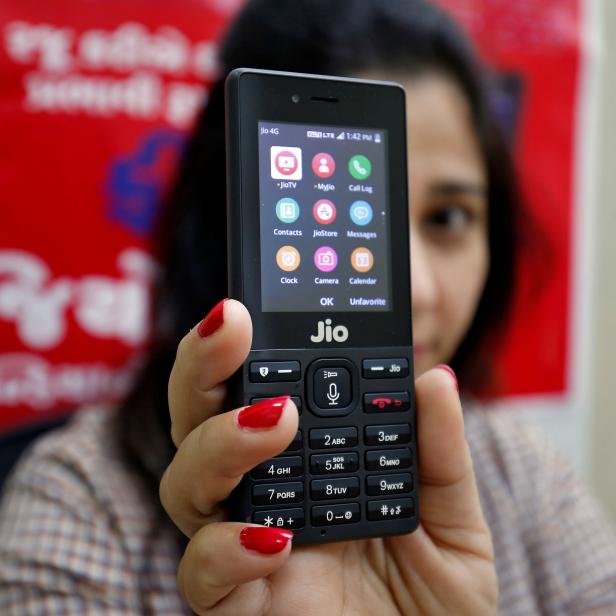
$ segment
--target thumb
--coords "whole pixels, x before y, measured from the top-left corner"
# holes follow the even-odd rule
[[[419,500],[421,524],[431,537],[448,543],[455,537],[460,539],[460,531],[483,534],[487,531],[487,526],[481,509],[470,451],[464,435],[464,423],[456,377],[451,369],[442,365],[423,374],[416,382],[417,419],[419,464]]]

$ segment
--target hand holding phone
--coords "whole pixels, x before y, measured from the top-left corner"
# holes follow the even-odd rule
[[[496,585],[490,535],[480,508],[469,451],[465,441],[460,403],[452,377],[444,370],[434,369],[416,380],[420,469],[418,484],[424,506],[421,532],[378,539],[349,541],[290,550],[300,533],[280,527],[268,527],[228,520],[223,504],[242,475],[284,449],[296,433],[299,416],[291,401],[286,403],[273,426],[256,429],[244,428],[238,418],[245,408],[231,409],[223,400],[226,381],[248,357],[252,327],[247,310],[236,301],[225,301],[206,320],[220,325],[202,338],[200,326],[192,328],[179,347],[168,388],[174,441],[179,448],[160,485],[161,500],[173,521],[190,538],[179,568],[178,580],[183,596],[197,614],[205,614],[214,609],[228,614],[289,613],[289,605],[299,614],[355,613],[360,614],[418,613],[482,616],[495,613]],[[431,597],[430,609],[421,610],[426,596]]]
[[[248,473],[232,499],[233,515],[239,520],[294,530],[296,543],[312,543],[407,533],[418,525],[416,428],[415,424],[412,357],[404,91],[397,84],[239,69],[227,79],[229,283],[231,297],[244,302],[252,317],[255,331],[251,353],[233,381],[231,393],[234,404],[249,404],[288,393],[300,411],[300,429],[286,452],[261,464]]]

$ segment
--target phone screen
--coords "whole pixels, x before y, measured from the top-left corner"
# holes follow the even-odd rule
[[[260,121],[258,125],[261,274],[261,302],[263,312],[312,312],[391,311],[391,271],[389,243],[389,217],[387,163],[387,131],[383,129],[323,126]]]

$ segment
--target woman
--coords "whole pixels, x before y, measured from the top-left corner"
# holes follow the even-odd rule
[[[439,10],[421,0],[254,0],[248,4],[226,37],[222,53],[224,73],[238,65],[395,79],[407,87],[413,295],[420,465],[421,527],[412,535],[294,549],[289,531],[227,522],[221,504],[246,470],[285,449],[297,429],[298,413],[291,401],[274,401],[267,408],[226,409],[224,383],[245,358],[250,344],[250,317],[238,301],[218,301],[225,294],[223,82],[217,83],[184,162],[165,229],[171,230],[163,256],[168,268],[158,297],[158,338],[140,384],[120,412],[85,411],[66,429],[42,441],[22,465],[5,494],[0,525],[0,607],[11,613],[183,613],[189,607],[202,614],[495,614],[616,613],[616,541],[606,522],[562,461],[516,422],[466,405],[463,420],[455,375],[440,362],[453,365],[468,396],[486,384],[481,354],[486,338],[506,309],[512,276],[516,205],[509,163],[487,108],[477,64],[463,36]],[[184,536],[178,535],[155,501],[159,480],[162,505]],[[201,322],[203,308],[216,304]]]

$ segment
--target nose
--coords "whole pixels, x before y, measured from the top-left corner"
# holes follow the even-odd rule
[[[414,317],[430,309],[435,305],[437,298],[437,287],[434,270],[429,255],[429,250],[422,239],[420,234],[412,229],[410,239],[411,247],[410,251],[411,255],[411,277],[412,299],[412,309]]]

